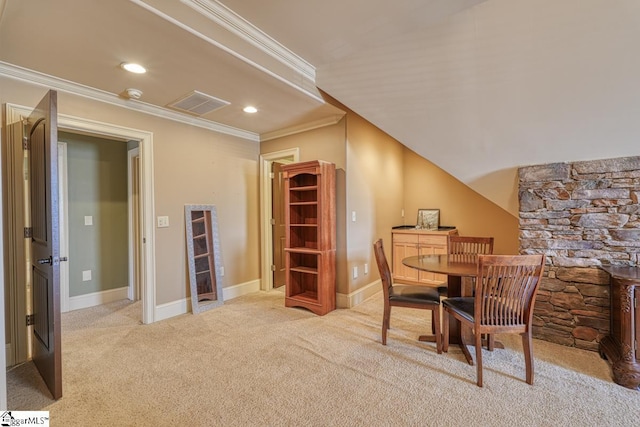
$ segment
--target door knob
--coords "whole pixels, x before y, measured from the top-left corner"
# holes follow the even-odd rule
[[[52,264],[52,257],[50,256],[49,258],[39,259],[37,260],[38,264]]]

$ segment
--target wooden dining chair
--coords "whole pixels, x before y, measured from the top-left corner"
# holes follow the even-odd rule
[[[522,338],[526,369],[526,383],[533,384],[534,373],[532,345],[532,323],[535,299],[544,269],[545,255],[479,255],[474,297],[459,297],[449,298],[443,301],[444,312],[450,314],[460,321],[462,327],[469,327],[473,331],[476,349],[477,385],[482,387],[482,355],[481,336],[484,332],[488,334],[503,333],[519,333]],[[448,352],[449,340],[449,323],[444,322],[444,351]]]
[[[478,254],[493,254],[494,237],[488,237],[462,236],[457,234],[455,235],[448,235],[447,253],[452,260],[457,260],[463,262],[471,261],[476,263]],[[438,289],[446,295],[446,286]]]
[[[464,261],[462,262],[471,261],[476,262],[478,254],[493,254],[494,238],[492,237],[484,237],[453,235],[448,235],[448,254],[453,260]],[[487,334],[486,339],[487,348],[491,351],[494,349],[495,344],[495,340],[493,336]],[[441,295],[443,293],[443,289],[440,288]],[[444,292],[447,292],[445,287]]]
[[[475,256],[481,254],[493,254],[494,238],[492,237],[479,237],[455,235],[448,235],[448,253],[450,256],[463,257],[468,255]]]
[[[382,239],[378,239],[374,244],[374,252],[382,283],[384,306],[382,326],[382,344],[386,346],[387,336],[387,332],[390,326],[391,306],[431,310],[432,314],[432,323],[435,335],[436,349],[438,354],[442,353],[442,338],[440,322],[440,296],[437,289],[433,287],[416,285],[407,285],[393,284],[391,273],[384,251]]]

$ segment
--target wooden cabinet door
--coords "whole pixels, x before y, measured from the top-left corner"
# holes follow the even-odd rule
[[[446,236],[420,236],[419,253],[421,255],[430,255],[447,254],[447,240]],[[446,283],[447,279],[446,275],[423,271],[419,271],[419,280],[421,283],[433,285],[434,284]]]
[[[399,281],[407,281],[418,282],[418,270],[405,266],[402,262],[403,259],[410,256],[415,256],[419,254],[417,243],[402,242],[394,241],[393,246],[393,279]]]

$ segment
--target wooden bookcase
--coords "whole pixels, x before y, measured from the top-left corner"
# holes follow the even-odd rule
[[[319,315],[323,315],[335,309],[335,262],[336,240],[335,207],[335,164],[319,160],[285,165],[282,169],[284,181],[285,196],[285,252],[286,286],[285,307],[303,307]]]

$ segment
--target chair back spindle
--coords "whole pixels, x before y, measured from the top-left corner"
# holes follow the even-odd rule
[[[514,257],[507,266],[499,256],[479,256],[478,277],[475,293],[476,297],[475,306],[479,326],[503,326],[507,327],[524,326],[531,323],[533,313],[531,309],[535,302],[542,267],[539,263],[539,256],[534,255]]]
[[[493,254],[493,249],[494,241],[493,237],[475,237],[471,236],[449,235],[448,238],[448,254],[454,256],[473,255],[471,256],[482,254]]]

